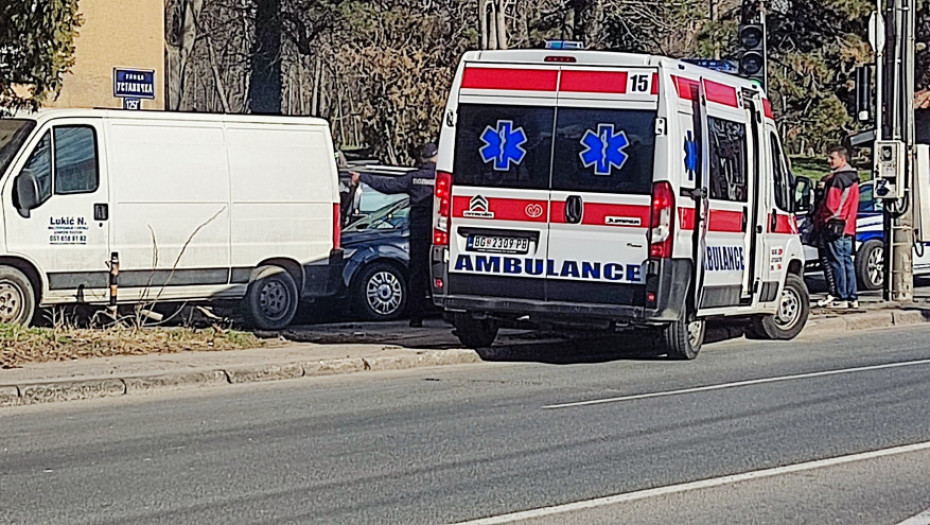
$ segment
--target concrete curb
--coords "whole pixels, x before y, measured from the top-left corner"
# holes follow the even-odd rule
[[[800,335],[820,335],[830,333],[852,332],[866,330],[887,329],[900,326],[913,326],[930,322],[930,312],[915,310],[881,310],[869,312],[836,314],[810,320]]]
[[[56,381],[15,385],[0,385],[0,407],[14,406],[119,396],[142,393],[174,388],[208,387],[232,384],[241,384],[353,373],[367,371],[399,370],[422,367],[477,363],[482,361],[477,352],[470,350],[423,350],[397,356],[370,358],[348,358],[297,363],[265,364],[210,370],[188,370],[151,376],[128,376],[124,378],[106,378]]]
[[[0,386],[0,407],[14,406],[129,395],[174,388],[207,387],[355,373],[369,371],[386,371],[438,366],[479,363],[483,361],[478,352],[466,349],[409,351],[396,356],[363,358],[359,357],[284,363],[264,363],[250,366],[244,365],[219,369],[184,370],[149,376],[141,375],[42,382]],[[800,336],[817,336],[864,330],[888,329],[898,326],[912,326],[930,322],[930,311],[910,310],[878,310],[859,313],[828,314],[811,318]],[[737,337],[739,333],[730,327],[717,330],[726,337]]]

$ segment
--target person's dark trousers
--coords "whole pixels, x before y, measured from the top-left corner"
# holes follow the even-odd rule
[[[857,285],[854,265],[852,260],[853,240],[852,236],[843,236],[843,237],[827,242],[826,247],[827,257],[831,266],[832,266],[837,288],[837,296],[840,300],[847,301],[858,300],[857,291]]]
[[[412,324],[421,322],[425,314],[427,303],[426,295],[429,283],[429,252],[431,243],[432,215],[428,210],[420,210],[412,207],[410,215],[409,256],[408,312]]]
[[[840,295],[837,289],[835,274],[833,266],[830,262],[827,252],[827,247],[828,241],[823,236],[818,234],[817,241],[818,253],[829,295],[840,299]]]

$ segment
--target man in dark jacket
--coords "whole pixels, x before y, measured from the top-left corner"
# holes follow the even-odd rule
[[[411,327],[420,327],[427,305],[427,291],[429,287],[429,251],[432,239],[432,213],[438,149],[435,144],[429,143],[420,148],[418,169],[398,177],[388,177],[352,172],[353,185],[363,182],[375,190],[387,194],[407,193],[410,197],[409,234],[409,261],[408,309]]]
[[[815,225],[824,237],[827,259],[832,268],[836,284],[837,300],[830,305],[834,308],[859,308],[855,269],[852,259],[856,234],[856,224],[859,202],[859,183],[858,172],[847,163],[848,155],[845,148],[837,146],[828,150],[828,161],[832,172],[825,179],[824,196],[815,216]]]

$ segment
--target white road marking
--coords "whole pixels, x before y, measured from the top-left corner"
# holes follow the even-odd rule
[[[536,519],[554,515],[625,503],[648,498],[710,488],[747,481],[794,473],[866,460],[930,449],[930,441],[914,444],[843,456],[754,471],[691,482],[625,493],[560,505],[545,507],[457,523],[453,525],[493,525],[510,523],[522,520]],[[907,525],[927,525],[927,521],[907,521]],[[921,518],[925,513],[910,519]]]
[[[595,405],[670,396],[748,386],[819,377],[894,368],[930,364],[930,359],[912,361],[843,369],[839,369],[808,373],[727,383],[667,391],[649,393],[602,399],[547,405],[543,406],[544,409],[555,409]]]
[[[930,509],[925,511],[906,520],[901,522],[896,525],[930,525]]]

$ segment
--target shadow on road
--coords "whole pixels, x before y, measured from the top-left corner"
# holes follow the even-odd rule
[[[494,362],[534,362],[552,364],[598,363],[619,360],[650,360],[664,359],[657,332],[645,330],[617,333],[563,332],[503,329],[492,347],[475,349],[483,360]],[[409,328],[404,321],[378,323],[374,322],[360,322],[295,326],[279,334],[272,334],[294,342],[305,342],[326,345],[372,344],[416,350],[441,350],[463,348],[451,326],[439,319],[428,319],[422,328]],[[713,321],[708,323],[705,345],[742,337],[746,334],[746,324],[729,321]]]

